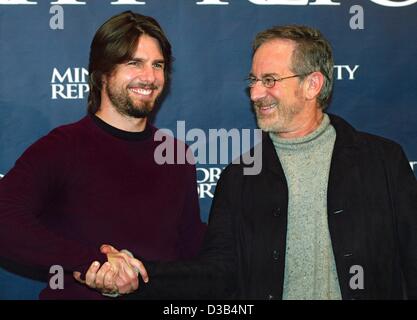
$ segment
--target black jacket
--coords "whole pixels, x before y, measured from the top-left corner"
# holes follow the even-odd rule
[[[386,139],[357,131],[339,117],[329,115],[336,132],[336,140],[331,162],[328,190],[328,222],[341,292],[343,299],[403,299],[405,294],[410,298],[417,299],[417,182],[404,153],[399,145]],[[243,175],[243,164],[232,164],[225,169],[218,183],[211,211],[208,230],[200,258],[194,261],[174,263],[144,263],[150,275],[150,284],[142,284],[137,293],[130,297],[159,299],[172,298],[195,298],[282,299],[285,262],[288,196],[287,185],[283,170],[269,135],[264,135],[262,146],[262,169],[260,175]],[[358,273],[354,266],[359,266],[363,268],[364,289],[351,289],[350,282]]]

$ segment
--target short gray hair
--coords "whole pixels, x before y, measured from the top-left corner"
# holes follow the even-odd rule
[[[333,68],[334,64],[332,50],[330,43],[324,37],[319,30],[310,27],[299,25],[289,25],[285,26],[276,26],[261,32],[257,34],[253,43],[253,55],[262,44],[272,40],[279,39],[286,39],[294,41],[296,45],[291,61],[291,65],[290,69],[297,74],[308,74],[317,71],[321,72],[325,76],[324,84],[317,99],[322,109],[326,109],[330,101],[333,87]]]

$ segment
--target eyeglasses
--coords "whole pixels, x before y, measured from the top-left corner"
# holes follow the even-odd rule
[[[263,86],[267,88],[271,88],[275,86],[275,83],[287,79],[304,76],[308,75],[308,73],[306,74],[300,74],[284,77],[279,78],[275,78],[272,76],[266,76],[259,79],[253,76],[249,76],[246,80],[248,87],[253,88],[258,81],[261,81]]]

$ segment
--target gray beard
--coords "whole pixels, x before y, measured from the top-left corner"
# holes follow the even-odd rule
[[[256,116],[257,120],[257,124],[260,129],[266,132],[278,133],[287,132],[288,126],[292,121],[296,115],[300,112],[299,108],[295,106],[284,106],[279,103],[279,101],[273,101],[278,105],[275,107],[277,112],[276,114],[278,118],[273,122],[264,120],[268,117],[263,117],[258,114],[258,106],[262,104],[256,102],[253,106]],[[264,123],[268,121],[268,124]],[[268,104],[272,102],[271,100]]]

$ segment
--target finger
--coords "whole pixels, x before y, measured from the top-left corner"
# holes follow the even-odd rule
[[[117,281],[116,280],[117,287],[120,293],[124,294],[132,292],[138,288],[138,276],[136,272],[132,269],[132,266],[125,261],[119,257],[118,260],[120,267],[116,277]]]
[[[112,257],[112,258],[119,259],[123,259],[128,265],[130,259],[135,258],[131,255],[126,253],[126,252],[121,251],[117,253],[112,253],[108,255]]]
[[[127,276],[130,279],[137,278],[137,273],[134,267],[127,262],[125,260],[121,265],[123,271]]]
[[[83,284],[85,284],[85,280],[82,280],[81,277],[81,273],[77,271],[76,271],[74,272],[73,273],[73,277],[79,282]]]
[[[103,265],[97,273],[95,279],[95,288],[100,289],[102,289],[104,286],[104,278],[107,272],[112,269],[112,267],[110,263],[107,262],[103,264]]]
[[[136,291],[138,289],[139,285],[139,280],[137,275],[135,272],[134,278],[132,278],[130,282],[131,292]]]
[[[125,293],[135,291],[138,287],[138,274],[135,272],[134,267],[129,264],[127,255],[122,254],[108,254],[109,261],[116,270],[116,275],[118,279],[117,286],[120,293]]]
[[[133,268],[124,258],[124,257],[119,254],[110,254],[109,257],[109,262],[113,267],[116,275],[119,279],[118,286],[120,292],[120,287],[129,288],[125,290],[129,290],[130,287],[134,288],[138,278],[137,274],[133,269]]]
[[[134,258],[133,254],[129,251],[126,249],[120,250],[121,253],[125,253],[126,254],[130,257]]]
[[[122,274],[123,281],[120,280],[118,286],[120,292],[120,287],[123,286],[124,290],[132,291],[137,290],[139,285],[138,274],[142,273],[144,281],[147,282],[149,281],[146,270],[143,265],[140,261],[133,258],[125,253],[119,253],[115,254],[111,253],[112,254],[108,254],[108,259],[110,263],[118,268],[117,274],[120,278]],[[135,265],[132,265],[128,262],[131,262]]]
[[[86,279],[85,282],[89,287],[94,288],[95,288],[95,284],[94,284],[96,276],[96,274],[100,267],[100,263],[96,261],[94,261],[91,265],[86,274],[85,279]]]
[[[134,291],[138,288],[139,284],[138,277],[138,273],[133,270],[131,265],[123,265],[123,272],[125,272],[130,289],[130,291]]]
[[[145,283],[148,283],[149,281],[149,277],[146,269],[142,262],[140,260],[133,258],[129,258],[129,263],[134,267],[136,272],[141,275],[142,278]]]
[[[131,279],[124,273],[120,273],[116,279],[116,283],[118,290],[120,294],[127,294],[133,291],[131,284]]]
[[[143,264],[140,260],[134,258],[133,254],[129,251],[125,249],[124,249],[120,251],[120,253],[125,260],[134,268],[136,273],[141,275],[142,278],[145,283],[149,283],[149,277],[146,269]]]
[[[100,248],[101,253],[105,254],[114,253],[118,253],[119,251],[112,246],[107,244],[103,244]]]
[[[104,288],[103,288],[106,292],[110,292],[112,293],[116,291],[117,293],[117,288],[115,282],[115,272],[111,269],[105,274],[104,279]]]

